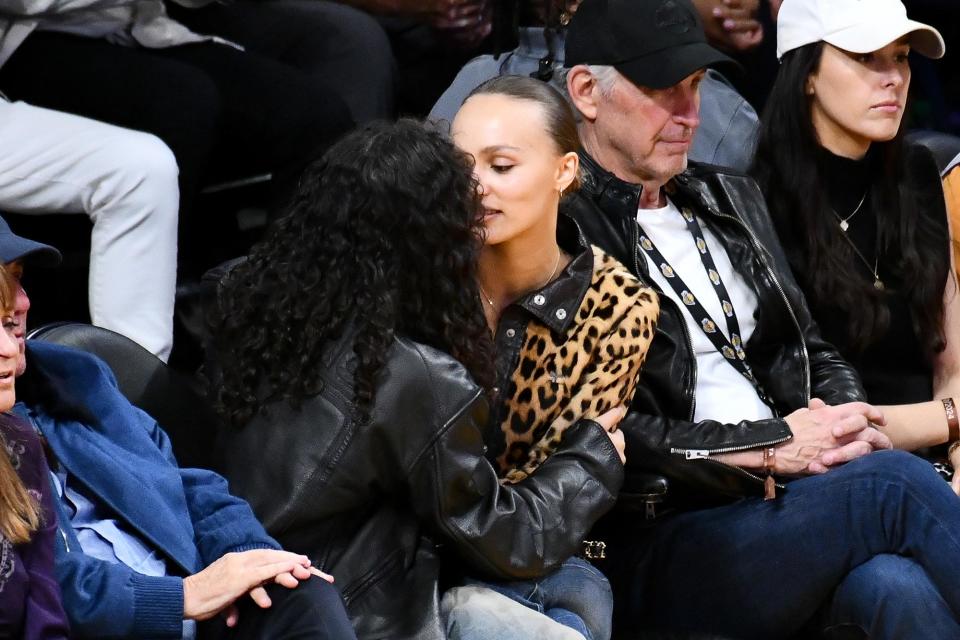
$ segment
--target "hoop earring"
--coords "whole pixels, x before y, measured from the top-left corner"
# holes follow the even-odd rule
[[[562,188],[560,188],[559,191],[559,199],[562,199],[564,193],[564,189]]]

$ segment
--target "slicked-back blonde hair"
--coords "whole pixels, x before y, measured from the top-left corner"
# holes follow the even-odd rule
[[[544,114],[544,129],[554,143],[560,154],[583,151],[572,109],[562,94],[545,82],[527,76],[505,75],[493,78],[478,86],[468,95],[467,99],[476,95],[499,95],[535,103],[541,107]],[[574,192],[580,186],[580,177],[579,174],[567,188],[566,193]]]

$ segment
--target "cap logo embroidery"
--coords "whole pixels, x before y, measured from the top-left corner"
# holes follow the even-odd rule
[[[655,13],[655,21],[657,29],[662,29],[674,34],[682,34],[688,32],[695,24],[694,17],[674,0],[664,0]]]

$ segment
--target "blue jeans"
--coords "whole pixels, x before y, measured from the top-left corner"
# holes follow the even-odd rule
[[[847,627],[867,631],[870,638],[960,638],[960,500],[926,461],[902,451],[877,452],[821,475],[793,481],[775,501],[746,498],[731,505],[682,513],[665,519],[629,542],[609,550],[609,562],[622,566],[630,549],[636,552],[627,571],[610,570],[618,596],[618,620],[627,629],[659,628],[719,633],[738,638],[791,637],[825,609],[824,625],[833,630]]]
[[[527,607],[543,614],[551,619],[580,633],[588,640],[609,640],[612,630],[613,596],[609,582],[603,574],[587,561],[577,557],[571,557],[556,570],[537,580],[496,583],[468,580],[470,584],[481,585],[498,592]]]

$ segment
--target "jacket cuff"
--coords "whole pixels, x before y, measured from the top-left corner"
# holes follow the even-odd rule
[[[266,541],[255,542],[238,545],[229,549],[228,552],[238,553],[253,550],[265,549],[272,550],[279,550],[283,548],[280,545],[271,539],[272,540]]]
[[[139,637],[181,638],[183,634],[183,615],[184,607],[182,578],[167,576],[149,576],[133,573],[131,580],[134,594],[134,634]]]
[[[602,426],[594,420],[582,419],[578,428],[565,431],[563,445],[566,450],[582,453],[586,452],[596,460],[597,467],[592,470],[594,476],[604,484],[612,495],[616,496],[622,486],[624,478],[624,466],[620,459],[619,453]]]

